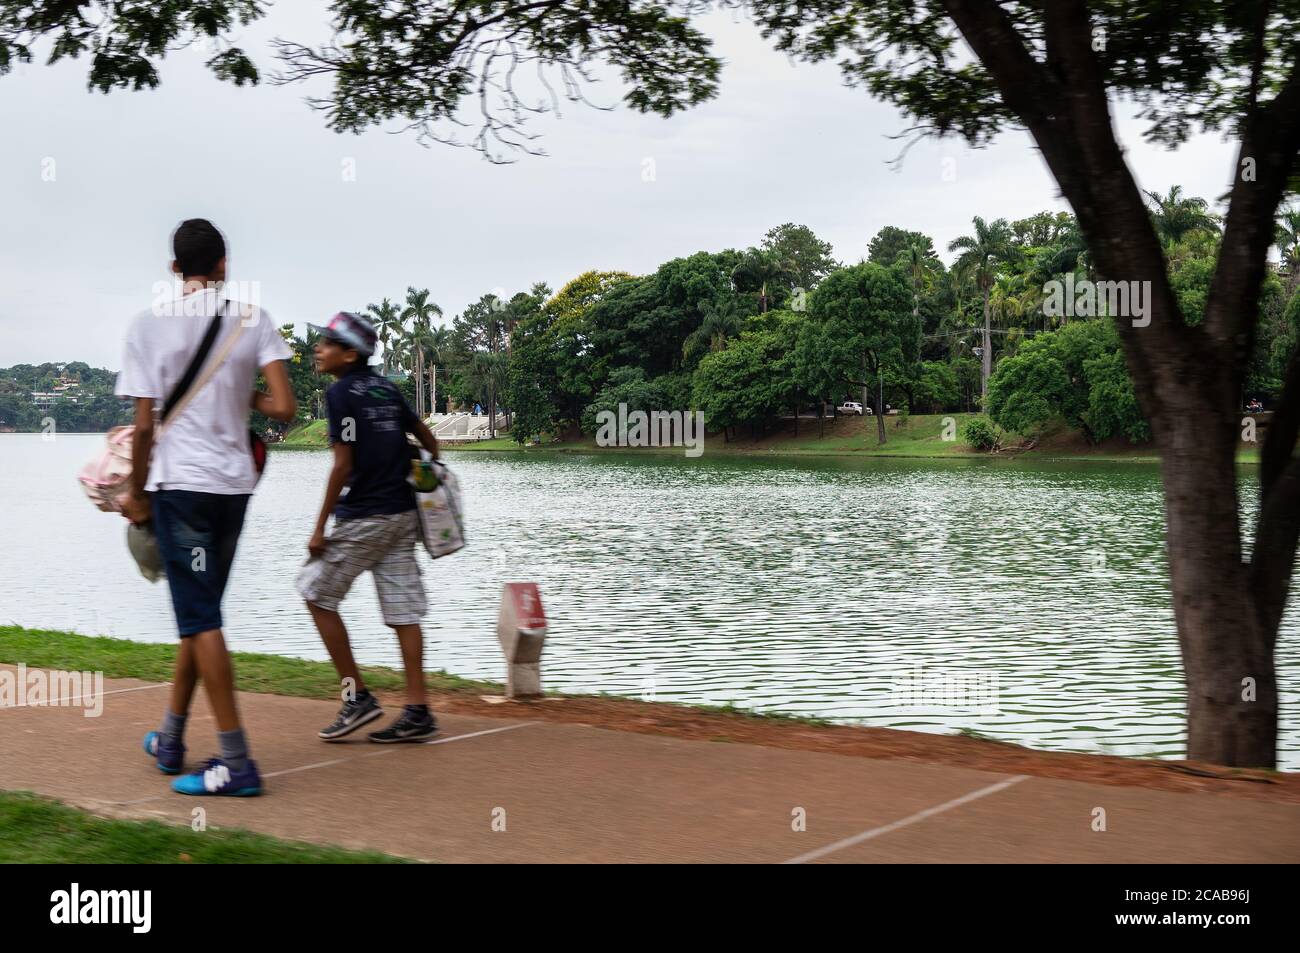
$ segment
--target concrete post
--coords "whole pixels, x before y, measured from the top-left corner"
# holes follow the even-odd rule
[[[547,625],[539,592],[536,583],[505,583],[498,619],[497,633],[507,664],[507,683],[506,696],[511,699],[537,697],[541,695],[540,661]]]

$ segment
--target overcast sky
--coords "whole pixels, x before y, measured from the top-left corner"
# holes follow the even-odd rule
[[[768,228],[787,221],[808,225],[848,264],[862,259],[871,236],[887,223],[931,234],[945,259],[949,240],[970,230],[971,216],[1015,218],[1065,206],[1026,133],[1005,134],[992,148],[972,152],[955,140],[919,143],[896,172],[887,162],[897,154],[904,117],[862,91],[845,88],[834,65],[795,64],[766,46],[751,22],[723,12],[701,20],[725,61],[719,98],[671,119],[565,104],[562,118],[536,121],[547,156],[496,167],[471,150],[419,145],[414,137],[375,129],[357,137],[330,133],[296,87],[234,87],[212,78],[197,50],[181,50],[164,62],[158,91],[88,93],[86,60],[26,67],[0,80],[0,365],[78,360],[117,369],[126,323],[150,303],[154,283],[167,278],[169,232],[185,217],[210,217],[229,237],[231,280],[258,281],[261,301],[277,321],[300,325],[389,296],[399,300],[408,284],[429,288],[448,318],[494,288],[510,294],[543,280],[554,289],[586,269],[620,269],[641,275],[672,257],[757,244]],[[1124,120],[1120,129],[1142,187],[1163,190],[1177,182],[1190,194],[1216,198],[1230,182],[1233,148],[1216,137],[1199,137],[1172,153],[1143,143],[1140,123]],[[327,34],[320,6],[279,4],[266,19],[234,36],[267,74],[275,65],[265,43],[273,35],[308,41]],[[596,101],[617,104],[622,91],[613,83],[590,92]],[[355,181],[344,181],[344,160],[355,166]],[[648,158],[654,162],[653,182],[642,176]]]

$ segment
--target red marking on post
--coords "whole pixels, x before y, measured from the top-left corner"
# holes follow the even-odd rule
[[[536,583],[525,582],[521,583],[507,583],[506,588],[510,592],[513,605],[517,630],[523,634],[542,634],[546,632],[547,624],[539,591]]]

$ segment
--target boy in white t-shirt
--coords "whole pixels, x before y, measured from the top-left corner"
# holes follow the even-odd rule
[[[183,281],[180,295],[138,316],[129,327],[122,371],[117,379],[116,394],[135,398],[132,490],[122,509],[134,523],[152,522],[165,568],[181,641],[169,703],[160,731],[147,733],[144,747],[164,773],[179,774],[184,758],[183,730],[198,677],[203,680],[217,724],[221,755],[172,784],[178,793],[246,796],[261,793],[261,778],[250,756],[236,707],[232,669],[222,630],[221,604],[247,506],[258,476],[247,427],[250,407],[276,420],[292,420],[297,410],[284,361],[293,355],[269,316],[258,308],[225,299],[226,251],[223,235],[207,220],[184,221],[173,234],[173,270]],[[212,342],[204,366],[218,367],[206,382],[200,367],[187,403],[159,427],[154,410],[169,406],[188,367],[209,334]],[[253,389],[259,371],[267,381],[268,393]]]

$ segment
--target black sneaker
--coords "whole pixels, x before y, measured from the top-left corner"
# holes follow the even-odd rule
[[[436,718],[426,710],[422,712],[407,705],[395,722],[387,728],[369,734],[370,741],[377,743],[423,742],[439,734]]]
[[[367,692],[366,696],[357,698],[344,704],[334,722],[317,734],[322,740],[329,741],[338,740],[382,715],[382,709],[374,695]]]

